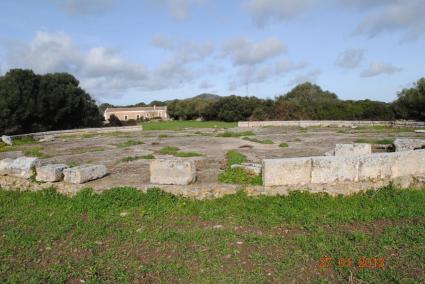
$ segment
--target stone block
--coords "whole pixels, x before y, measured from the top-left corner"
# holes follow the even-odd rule
[[[7,175],[8,173],[8,167],[12,164],[13,160],[14,159],[7,158],[6,159],[0,160],[0,176]]]
[[[49,164],[49,165],[38,167],[36,168],[36,172],[37,174],[36,179],[37,181],[48,182],[58,182],[63,180],[64,176],[63,171],[64,169],[68,168],[68,166],[64,164]]]
[[[359,181],[374,181],[379,180],[388,179],[392,177],[392,169],[397,157],[394,153],[378,153],[380,154],[375,154],[363,156],[359,157],[358,177]]]
[[[395,157],[395,161],[392,165],[392,178],[411,176],[425,176],[425,150],[417,150],[413,151],[400,152],[392,153]]]
[[[358,180],[358,159],[355,157],[312,157],[312,166],[311,183],[316,184],[320,184],[338,182],[342,182],[349,181],[354,182]]]
[[[335,147],[334,155],[337,156],[352,156],[367,155],[372,153],[372,148],[370,144],[362,143],[356,143],[354,144],[336,144]]]
[[[8,145],[11,146],[13,145],[13,142],[11,137],[9,136],[3,135],[1,138],[2,142],[3,142]]]
[[[19,157],[9,164],[5,169],[6,172],[7,170],[7,175],[24,178],[29,178],[34,174],[35,168],[36,167],[40,165],[40,162],[38,158],[32,157]]]
[[[78,184],[86,183],[86,182],[102,178],[108,174],[107,168],[103,165],[94,165],[86,164],[88,165],[83,165],[71,168],[64,169],[63,171],[64,177],[64,181],[69,183]]]
[[[196,169],[194,161],[190,160],[180,159],[159,159],[150,161],[150,182],[154,184],[177,185],[187,185],[195,182],[197,177],[196,173]]]
[[[419,149],[425,146],[425,139],[413,139],[403,138],[399,138],[394,141],[394,143],[395,151],[398,152],[416,150],[414,149]]]
[[[310,183],[311,173],[311,158],[287,158],[285,159],[267,159],[263,160],[263,181],[265,186],[272,186],[295,185],[305,185]]]
[[[235,164],[231,166],[232,169],[236,168],[240,168],[251,174],[256,175],[261,175],[262,171],[262,166],[261,164],[253,163],[243,163],[241,164]]]

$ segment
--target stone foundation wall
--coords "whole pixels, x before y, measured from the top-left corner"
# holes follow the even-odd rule
[[[407,121],[341,121],[323,120],[319,121],[309,120],[305,120],[301,121],[244,121],[238,122],[238,127],[257,127],[272,126],[279,127],[277,126],[286,127],[341,127],[376,126],[401,127],[416,128],[425,127],[425,122]]]
[[[278,159],[267,159],[263,160],[263,178],[264,186],[269,187],[278,186],[301,187],[308,187],[312,185],[324,184],[328,185],[341,183],[376,182],[385,181],[389,182],[401,178],[415,178],[422,179],[425,175],[425,150],[374,154],[355,156],[332,156]]]

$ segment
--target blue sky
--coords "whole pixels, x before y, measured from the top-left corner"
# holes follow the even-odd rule
[[[22,0],[18,1],[2,0],[0,4],[0,75],[12,68],[30,68],[39,73],[56,72],[69,72],[78,78],[85,89],[100,102],[127,104],[189,97],[206,92],[221,94],[252,95],[264,98],[272,98],[288,91],[299,83],[310,81],[318,84],[323,88],[334,92],[342,99],[369,99],[391,101],[395,99],[398,91],[424,76],[425,51],[425,0],[226,0]]]

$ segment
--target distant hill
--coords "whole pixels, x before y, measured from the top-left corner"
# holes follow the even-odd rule
[[[201,94],[191,98],[192,99],[198,99],[211,100],[215,101],[221,99],[219,98],[223,98],[221,96],[214,94],[205,93]]]

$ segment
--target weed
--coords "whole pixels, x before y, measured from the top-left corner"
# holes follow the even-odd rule
[[[138,145],[144,144],[144,142],[140,141],[132,140],[128,140],[128,141],[120,143],[116,145],[119,148],[125,148]]]
[[[279,144],[279,147],[284,148],[285,148],[289,147],[288,143],[283,142]]]
[[[180,149],[177,147],[169,146],[167,146],[160,149],[159,153],[163,155],[175,155]]]
[[[154,159],[156,159],[154,158],[156,157],[151,154],[147,155],[141,156],[129,156],[124,158],[119,161],[124,162],[129,162],[138,160],[143,159],[147,160]]]
[[[43,148],[44,147],[38,146],[34,146],[36,147],[27,148],[23,151],[25,156],[35,157],[42,158],[47,158],[50,157],[46,154],[42,152]]]
[[[226,131],[225,131],[225,132],[218,134],[217,137],[228,137],[226,138],[233,137],[252,136],[253,136],[256,134],[251,131],[238,132]]]
[[[180,151],[174,154],[177,157],[193,157],[204,156],[203,154],[196,152],[186,152]]]
[[[247,162],[246,156],[234,150],[230,150],[226,155],[227,161],[227,166],[224,172],[220,173],[218,179],[220,182],[233,184],[250,185],[262,185],[262,176],[253,175],[240,168],[236,168],[232,169],[231,166],[235,164],[241,164]]]
[[[255,138],[245,137],[241,138],[244,140],[253,142],[263,144],[274,144],[274,142],[270,139],[262,140]]]

